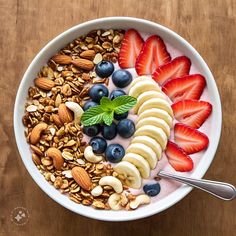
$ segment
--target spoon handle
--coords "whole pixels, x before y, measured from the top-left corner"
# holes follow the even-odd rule
[[[161,171],[157,174],[160,176],[166,178],[168,178],[184,183],[193,187],[195,187],[211,194],[221,199],[226,200],[233,200],[236,196],[236,188],[232,185],[227,183],[201,179],[197,179],[185,177],[180,176],[165,172],[166,171]]]

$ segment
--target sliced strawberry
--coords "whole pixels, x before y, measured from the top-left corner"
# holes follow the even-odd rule
[[[185,56],[181,56],[174,59],[172,61],[157,68],[152,75],[153,79],[160,84],[162,84],[168,80],[171,79],[178,77],[184,76],[189,74],[191,63],[190,59]]]
[[[176,171],[185,172],[191,171],[193,168],[194,164],[191,158],[179,147],[174,143],[170,141],[168,141],[167,147],[165,153],[170,164]]]
[[[189,75],[173,79],[166,82],[162,88],[163,92],[165,92],[173,102],[175,102],[186,99],[194,99],[198,100],[200,97],[203,91],[206,84],[205,78],[202,75],[198,74],[192,74],[194,75]]]
[[[118,60],[119,66],[122,68],[128,68],[135,67],[135,63],[138,56],[142,48],[144,42],[141,36],[137,31],[133,29],[128,29],[130,30],[127,30],[124,36],[120,50]]]
[[[209,116],[211,113],[212,109],[212,105],[205,101],[201,101],[188,99],[186,100],[179,101],[176,103],[172,104],[172,109],[174,113],[174,117],[180,122],[189,126],[193,128],[197,128],[198,129],[205,121]]]
[[[183,124],[179,123],[176,123],[174,129],[174,139],[177,144],[188,154],[192,154],[203,150],[207,148],[209,143],[209,140],[207,136],[203,133],[197,130]]]
[[[170,54],[169,54],[163,41],[160,37],[156,35],[151,35],[146,41],[143,46],[139,56],[138,57],[135,66],[136,71],[138,75],[145,75],[152,74],[155,70],[157,68],[161,65],[166,63],[170,61],[171,59]]]

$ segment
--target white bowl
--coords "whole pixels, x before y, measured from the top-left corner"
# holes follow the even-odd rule
[[[191,191],[191,187],[184,185],[161,200],[151,204],[142,207],[134,211],[108,211],[98,210],[75,203],[66,196],[62,194],[49,184],[40,173],[33,162],[31,156],[31,152],[24,136],[24,127],[21,121],[24,111],[24,105],[26,100],[28,87],[33,84],[33,81],[42,66],[47,62],[49,58],[67,44],[79,36],[87,33],[92,30],[102,28],[134,28],[142,32],[146,32],[160,35],[164,40],[177,48],[193,62],[201,73],[206,77],[210,100],[213,106],[213,110],[211,118],[211,124],[214,128],[209,135],[210,144],[208,148],[197,167],[192,173],[192,177],[198,178],[202,178],[209,167],[214,157],[219,141],[221,131],[222,115],[220,98],[214,78],[210,70],[205,62],[199,54],[190,44],[177,34],[165,27],[150,21],[135,18],[123,17],[110,17],[106,18],[98,19],[83,23],[79,25],[75,26],[61,34],[49,42],[37,55],[31,63],[24,75],[19,87],[15,103],[14,114],[14,128],[17,145],[22,159],[28,171],[34,180],[45,193],[57,202],[68,209],[84,216],[100,220],[113,221],[124,221],[133,220],[146,217],[160,212],[168,208],[179,201]]]

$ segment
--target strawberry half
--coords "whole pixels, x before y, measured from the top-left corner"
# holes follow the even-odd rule
[[[188,154],[192,154],[203,150],[207,148],[209,143],[209,140],[207,136],[203,133],[197,130],[183,124],[179,123],[176,123],[174,129],[174,139],[177,144]]]
[[[126,31],[126,32],[123,39],[119,54],[118,59],[119,66],[122,68],[128,68],[135,67],[135,63],[138,56],[142,48],[144,42],[141,36],[137,31],[133,29],[130,29]]]
[[[177,103],[172,104],[172,109],[174,113],[174,117],[180,122],[194,128],[198,129],[205,121],[209,116],[211,113],[212,109],[212,105],[206,101],[190,100],[191,99],[187,100],[178,101]]]
[[[186,99],[194,99],[198,100],[200,97],[205,87],[206,83],[205,79],[202,75],[198,74],[192,74],[194,75],[189,75],[178,78],[176,78],[166,82],[162,88],[163,92],[167,95],[168,95],[170,99],[174,102],[175,102]]]
[[[194,164],[191,158],[179,147],[174,143],[170,141],[168,141],[167,147],[165,153],[167,157],[169,163],[176,171],[185,172],[191,171],[193,168]]]
[[[168,80],[171,79],[178,77],[184,76],[189,74],[191,63],[190,59],[185,56],[180,56],[182,57],[178,57],[169,62],[169,63],[162,65],[156,69],[152,75],[153,79],[161,85]]]
[[[170,54],[169,54],[163,41],[160,37],[156,35],[151,35],[146,41],[143,46],[139,56],[138,57],[135,66],[136,71],[138,75],[145,75],[152,74],[155,70],[157,68],[161,65],[166,63],[170,61],[171,59]]]

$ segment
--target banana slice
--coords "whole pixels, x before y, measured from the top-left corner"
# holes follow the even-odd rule
[[[131,143],[142,143],[150,147],[156,154],[159,160],[161,159],[162,151],[162,149],[159,143],[154,139],[148,136],[137,136],[132,139]]]
[[[122,160],[122,161],[126,161],[131,163],[136,166],[139,171],[141,175],[141,177],[146,178],[148,178],[150,174],[150,168],[148,162],[141,156],[137,154],[133,153],[127,153]]]
[[[144,102],[140,107],[138,111],[138,115],[145,111],[146,110],[150,109],[151,108],[156,108],[165,110],[169,115],[173,117],[173,113],[172,109],[170,105],[166,100],[159,98],[153,98],[151,99],[150,99]]]
[[[143,119],[146,118],[151,117],[155,117],[165,120],[166,122],[169,126],[171,129],[173,120],[172,118],[167,112],[161,109],[155,108],[151,108],[153,109],[149,109],[144,111],[140,114],[139,114],[137,122],[138,122]]]
[[[151,125],[161,128],[166,134],[168,138],[170,135],[170,128],[168,124],[162,119],[154,117],[148,117],[144,119],[141,119],[138,123],[137,121],[136,128],[137,129],[145,125]]]
[[[137,102],[134,108],[134,112],[137,113],[140,106],[146,101],[152,98],[159,98],[166,99],[166,95],[164,93],[155,91],[153,90],[149,91],[147,91],[139,95],[137,99]]]
[[[115,172],[117,172],[120,179],[123,183],[129,187],[136,189],[138,189],[141,187],[142,181],[140,174],[140,173],[136,167],[132,164],[129,162],[125,161],[121,161],[121,162],[117,164],[114,168]]]
[[[126,150],[126,153],[134,153],[139,155],[146,159],[147,163],[148,162],[151,169],[154,169],[157,163],[157,154],[148,146],[144,144],[140,143],[132,143],[131,146],[130,144]]]
[[[148,136],[156,140],[161,146],[163,150],[166,148],[167,142],[167,137],[165,133],[162,129],[152,125],[145,125],[136,130],[135,134],[134,132],[134,137],[141,136]]]
[[[152,90],[156,91],[161,92],[161,90],[157,83],[155,81],[147,80],[145,81],[141,81],[137,83],[132,87],[130,88],[129,95],[135,98],[137,98],[140,94],[145,92],[146,91]]]
[[[134,79],[133,80],[130,85],[130,89],[132,87],[139,82],[143,81],[147,81],[148,80],[153,82],[157,84],[151,77],[145,76],[140,76]]]

